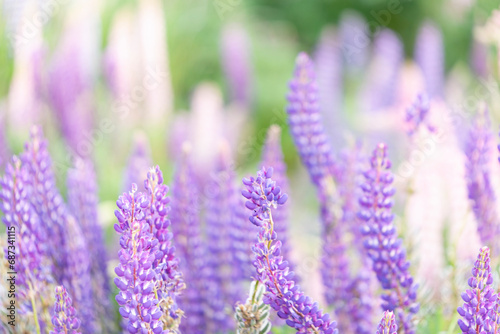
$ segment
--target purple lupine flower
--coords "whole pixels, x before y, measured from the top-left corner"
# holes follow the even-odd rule
[[[62,282],[64,277],[64,272],[67,260],[65,255],[66,241],[64,237],[63,223],[65,219],[65,209],[63,200],[56,187],[55,179],[55,175],[52,169],[52,162],[47,147],[47,142],[40,127],[34,126],[31,130],[31,137],[30,142],[26,143],[24,153],[20,156],[24,166],[27,166],[32,194],[30,197],[31,204],[39,217],[43,234],[50,236],[44,244],[44,251],[52,259],[54,279],[58,282]]]
[[[339,25],[339,31],[341,43],[341,48],[344,62],[348,70],[358,72],[363,70],[366,66],[369,54],[370,38],[370,33],[367,27],[367,25],[362,15],[354,11],[347,10],[342,13]]]
[[[116,295],[116,300],[120,306],[120,313],[126,321],[126,329],[130,333],[135,333],[139,331],[145,333],[162,333],[163,329],[160,320],[162,313],[158,304],[158,300],[155,295],[156,289],[154,280],[156,276],[153,264],[157,257],[159,252],[158,240],[154,238],[150,225],[145,221],[146,211],[150,204],[146,195],[137,191],[137,187],[134,183],[131,191],[120,196],[117,202],[119,209],[114,212],[119,222],[113,226],[120,235],[120,244],[122,248],[119,252],[120,264],[114,269],[117,276],[114,281],[120,292]]]
[[[52,162],[47,147],[47,142],[43,137],[41,128],[34,126],[31,132],[31,140],[25,146],[25,150],[22,156],[22,162],[27,166],[32,194],[29,199],[39,218],[44,235],[50,236],[44,244],[46,253],[52,260],[53,274],[56,282],[71,287],[75,297],[75,301],[86,321],[83,328],[84,333],[93,333],[95,323],[95,314],[92,305],[92,291],[87,287],[91,280],[90,271],[90,261],[87,248],[87,243],[80,228],[73,217],[69,213],[67,208],[55,184],[55,175],[52,169]]]
[[[470,58],[470,63],[471,67],[476,75],[482,78],[487,78],[490,73],[488,63],[488,47],[475,39],[472,43],[472,48]]]
[[[268,130],[266,142],[263,151],[261,161],[261,167],[272,166],[274,179],[280,186],[283,192],[289,193],[289,184],[287,176],[287,168],[284,160],[284,156],[281,147],[281,128],[276,125],[272,125]],[[290,258],[291,248],[289,237],[289,214],[287,206],[280,206],[275,209],[273,216],[274,222],[275,224],[274,229],[279,236],[282,243],[282,252],[284,257],[288,259]],[[291,270],[295,269],[294,266],[289,260],[289,265]]]
[[[93,109],[88,91],[90,86],[88,79],[82,69],[79,45],[73,41],[64,43],[60,48],[49,72],[47,86],[50,104],[54,111],[63,135],[67,143],[71,150],[81,157],[87,157],[91,153],[89,144],[86,135],[91,131],[93,124]]]
[[[431,98],[438,97],[442,97],[444,84],[444,48],[442,35],[440,29],[433,23],[428,21],[423,24],[420,29],[417,37],[414,56],[417,64],[421,69],[424,79],[426,92]]]
[[[495,304],[493,308],[489,311],[488,318],[490,318],[486,321],[484,326],[488,334],[499,334],[500,332],[500,295],[498,294],[497,293]]]
[[[158,273],[155,279],[160,308],[163,314],[161,320],[164,328],[167,328],[173,331],[178,329],[183,314],[182,310],[178,308],[177,302],[177,298],[185,288],[185,284],[183,279],[182,274],[179,270],[179,261],[175,253],[175,248],[172,244],[173,235],[169,230],[171,223],[167,216],[170,211],[170,198],[167,196],[168,188],[163,182],[163,174],[157,165],[148,172],[144,185],[149,197],[149,206],[146,212],[146,220],[153,232],[153,236],[158,242],[159,250],[153,263],[153,268]]]
[[[498,253],[499,249],[495,241],[499,231],[499,222],[497,218],[497,213],[495,209],[496,197],[490,179],[490,159],[493,147],[493,134],[490,128],[490,123],[487,110],[483,110],[475,119],[466,144],[466,175],[468,194],[469,199],[472,201],[472,207],[477,223],[479,235],[482,243],[489,246],[494,254]]]
[[[90,269],[92,281],[91,286],[96,313],[102,317],[102,323],[111,331],[112,320],[114,316],[109,298],[111,291],[109,283],[109,277],[107,273],[107,258],[106,249],[103,236],[103,231],[98,221],[98,196],[97,181],[94,169],[91,161],[78,160],[75,168],[68,171],[67,187],[68,191],[68,202],[69,208],[79,225],[86,241],[91,259],[99,259],[99,261],[91,261],[91,265]]]
[[[41,245],[47,240],[40,226],[40,222],[29,201],[30,192],[27,168],[21,164],[20,160],[14,156],[11,163],[7,164],[5,174],[0,180],[1,191],[0,193],[1,209],[3,213],[3,222],[5,223],[9,240],[15,240],[15,244],[8,241],[5,253],[8,260],[12,260],[12,250],[15,254],[14,259],[15,264],[11,265],[10,271],[17,272],[16,285],[19,289],[16,293],[17,302],[25,307],[31,303],[28,309],[32,310],[38,332],[40,332],[38,316],[39,312],[36,302],[47,286],[51,281],[49,262]]]
[[[249,43],[247,34],[243,27],[232,24],[223,30],[221,43],[222,63],[231,95],[231,100],[240,104],[245,107],[249,107],[251,102],[252,86],[252,76],[251,63],[249,57]]]
[[[131,188],[134,183],[141,189],[150,167],[152,165],[151,152],[147,136],[143,132],[139,132],[134,135],[133,146],[123,178],[124,181],[123,186],[123,190],[126,191]]]
[[[312,180],[317,185],[319,185],[323,177],[330,174],[333,163],[333,157],[328,139],[321,122],[321,118],[318,100],[318,92],[313,63],[305,53],[300,53],[296,60],[296,66],[293,79],[289,83],[290,90],[287,97],[289,103],[287,107],[288,119],[291,133],[300,156],[303,163],[307,169]]]
[[[325,178],[320,188],[320,201],[322,225],[322,254],[320,262],[320,271],[322,280],[324,287],[324,294],[327,304],[333,307],[338,318],[339,332],[349,331],[350,324],[347,304],[350,300],[349,289],[351,282],[349,266],[349,260],[347,257],[347,248],[343,238],[345,230],[345,224],[341,224],[341,210],[337,192],[334,182],[332,178]]]
[[[363,267],[359,273],[351,282],[349,288],[349,300],[347,304],[347,312],[355,334],[368,334],[372,333],[373,327],[373,317],[375,301],[373,294],[372,282],[374,281],[372,272]]]
[[[415,100],[406,110],[405,121],[408,127],[407,132],[409,136],[413,136],[417,132],[420,127],[424,127],[430,132],[434,132],[436,131],[435,127],[429,124],[428,115],[430,108],[430,103],[428,98],[426,94],[418,94]]]
[[[254,269],[252,264],[253,262],[253,254],[251,248],[256,239],[256,227],[251,224],[248,224],[248,217],[244,199],[240,195],[243,189],[239,189],[234,195],[238,197],[235,200],[235,206],[233,211],[234,223],[233,227],[231,228],[232,248],[234,265],[233,269],[235,272],[237,279],[248,282],[252,277]]]
[[[200,291],[202,291],[203,279],[200,274],[203,270],[205,253],[203,243],[201,237],[201,227],[199,219],[199,205],[200,197],[195,178],[191,168],[189,158],[185,152],[184,156],[175,174],[172,189],[172,199],[170,219],[172,226],[172,230],[176,237],[174,241],[180,260],[180,267],[185,274],[184,278],[187,286],[184,294],[179,297],[179,304],[184,311],[186,316],[180,327],[181,331],[185,333],[201,334],[205,333],[205,328],[203,304],[203,298]]]
[[[75,309],[72,305],[72,300],[64,286],[58,286],[55,290],[56,301],[54,307],[54,314],[52,318],[52,323],[54,326],[54,330],[49,332],[52,334],[77,334],[81,332],[78,329],[80,328],[80,321],[77,316],[77,313]]]
[[[382,309],[391,311],[395,313],[400,327],[405,334],[411,334],[415,333],[412,322],[412,317],[418,310],[418,303],[416,303],[416,294],[417,286],[409,272],[409,263],[406,258],[406,254],[401,239],[397,239],[396,228],[392,222],[394,217],[391,211],[393,203],[392,197],[395,191],[392,186],[393,176],[390,170],[391,164],[387,157],[387,148],[385,144],[379,144],[374,151],[370,162],[372,167],[364,173],[365,181],[361,186],[363,193],[359,200],[361,207],[358,217],[364,221],[363,232],[365,236],[365,249],[372,262],[372,268],[385,292],[382,296]]]
[[[363,334],[371,333],[374,325],[374,313],[375,299],[373,295],[373,285],[375,278],[371,271],[367,269],[370,265],[370,260],[365,251],[362,240],[361,227],[362,222],[356,217],[359,210],[359,204],[358,200],[360,192],[359,188],[363,159],[360,145],[356,144],[352,149],[344,150],[340,155],[336,174],[338,181],[338,193],[342,201],[342,216],[338,224],[334,225],[332,233],[339,242],[331,243],[325,236],[323,241],[325,253],[322,263],[331,265],[322,267],[324,285],[331,287],[325,291],[325,296],[332,304],[337,306],[335,310],[338,317],[339,329],[345,327],[356,333]],[[348,273],[349,267],[357,267],[352,258],[347,260],[347,251],[345,243],[341,236],[350,233],[353,247],[359,252],[358,271],[353,277]],[[336,256],[328,261],[329,252]]]
[[[79,314],[85,321],[82,326],[82,332],[86,334],[89,333],[94,333],[99,330],[99,325],[97,321],[97,317],[93,300],[93,292],[89,285],[92,281],[91,274],[91,260],[89,256],[89,243],[85,238],[81,228],[72,215],[66,213],[64,217],[64,236],[67,243],[64,250],[66,258],[66,266],[64,272],[64,277],[63,284],[67,286],[71,287],[76,307],[79,309]]]
[[[272,216],[272,209],[284,204],[288,197],[272,179],[272,168],[262,168],[257,174],[256,178],[252,177],[243,179],[246,189],[241,193],[247,200],[246,207],[253,211],[248,220],[260,227],[257,243],[252,248],[255,255],[254,266],[256,270],[256,279],[266,285],[266,292],[264,298],[264,302],[272,307],[277,313],[279,317],[286,320],[287,325],[294,329],[299,333],[323,333],[327,334],[338,333],[335,322],[330,320],[328,314],[323,314],[318,305],[303,294],[293,280],[293,272],[289,271],[288,264],[281,255],[281,243],[274,229],[274,224]]]
[[[206,220],[207,250],[208,255],[204,269],[204,285],[206,293],[205,300],[207,304],[206,323],[208,332],[217,332],[226,333],[233,329],[234,321],[224,309],[226,304],[233,305],[242,295],[242,289],[238,289],[237,285],[242,278],[236,276],[244,271],[235,268],[233,240],[231,238],[231,231],[235,222],[234,208],[237,204],[235,194],[234,174],[229,158],[229,151],[227,147],[223,147],[216,163],[216,170],[212,175],[205,188],[205,194],[207,198]]]
[[[363,107],[364,110],[380,110],[391,106],[395,103],[396,93],[395,95],[399,77],[399,70],[404,58],[402,42],[394,32],[388,29],[384,29],[375,37],[374,44],[373,57],[369,69],[368,77],[363,92],[364,98],[361,100],[366,103]]]
[[[317,79],[319,92],[319,105],[325,129],[331,141],[332,146],[341,146],[342,136],[342,96],[343,86],[342,57],[338,39],[335,29],[332,27],[326,27],[321,34],[321,38],[314,56],[314,60],[317,71]]]
[[[397,334],[398,332],[398,328],[395,319],[394,313],[390,311],[385,311],[383,317],[380,322],[378,326],[376,334]]]
[[[493,280],[490,263],[490,251],[488,247],[481,248],[472,270],[472,276],[468,279],[468,284],[471,289],[466,290],[461,296],[464,301],[463,305],[456,310],[462,318],[458,320],[458,324],[463,334],[476,333],[485,333],[485,324],[487,327],[487,318],[492,309],[496,306],[497,296],[492,286]]]

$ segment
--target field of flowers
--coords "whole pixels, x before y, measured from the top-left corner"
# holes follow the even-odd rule
[[[500,136],[500,0],[372,1],[152,0],[0,0],[0,218],[0,333],[111,333],[256,334],[279,333],[370,334],[500,334]]]

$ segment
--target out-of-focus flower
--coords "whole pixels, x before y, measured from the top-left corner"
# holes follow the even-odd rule
[[[249,42],[247,34],[243,27],[235,24],[231,24],[224,28],[222,35],[221,43],[222,63],[231,95],[231,100],[246,108],[250,107],[252,100],[252,94],[253,90],[252,83],[252,74],[251,63],[249,57]]]
[[[342,13],[339,25],[342,57],[347,69],[351,72],[359,73],[364,70],[368,60],[370,48],[370,34],[363,16],[354,11],[347,10]]]
[[[271,324],[269,319],[270,311],[270,307],[263,302],[263,298],[265,290],[265,286],[258,281],[252,281],[250,285],[250,290],[245,304],[237,304],[235,308],[235,317],[237,325],[236,334],[252,334],[269,333],[271,329]]]
[[[396,34],[388,29],[384,29],[375,37],[373,55],[369,68],[365,86],[362,92],[362,96],[361,100],[363,104],[362,110],[374,111],[381,110],[390,107],[395,101],[395,94],[398,84],[400,67],[403,61],[403,47],[402,43]]]
[[[473,40],[472,47],[470,57],[470,64],[475,74],[482,78],[487,78],[489,73],[488,47],[475,39]]]
[[[207,318],[207,331],[226,333],[233,329],[234,323],[224,309],[226,304],[233,305],[242,296],[240,284],[244,277],[239,276],[246,271],[234,266],[240,263],[235,261],[234,254],[236,240],[231,238],[232,230],[239,227],[243,222],[236,219],[234,208],[237,204],[236,190],[234,182],[234,172],[231,164],[228,145],[222,144],[220,150],[216,168],[207,182],[204,193],[207,198],[206,220],[207,250],[208,255],[204,269],[204,288],[206,292],[205,301],[208,307]]]
[[[33,314],[39,332],[41,305],[37,303],[49,283],[53,281],[51,277],[49,262],[42,246],[47,237],[40,227],[39,217],[34,211],[29,201],[31,192],[27,169],[17,157],[13,157],[12,163],[7,164],[5,174],[0,181],[1,190],[0,195],[1,207],[3,214],[3,221],[7,229],[8,240],[5,251],[5,257],[10,263],[10,272],[16,272],[15,283],[19,290],[16,293],[16,298],[20,308],[29,309]]]
[[[409,136],[413,135],[421,128],[426,128],[430,132],[436,132],[435,128],[430,124],[427,115],[430,108],[430,103],[428,98],[426,94],[419,94],[416,98],[414,102],[406,110],[406,115],[405,120],[408,128],[407,132]]]
[[[192,172],[188,146],[186,143],[183,148],[184,152],[176,171],[174,177],[172,188],[172,199],[170,219],[172,226],[172,230],[175,236],[174,242],[180,261],[179,266],[185,274],[184,277],[187,287],[184,294],[179,297],[179,304],[185,312],[185,318],[180,327],[181,331],[187,333],[200,334],[204,333],[205,324],[204,317],[202,289],[203,279],[201,275],[204,266],[205,248],[201,236],[201,229],[199,217],[200,205],[200,196],[195,177]]]
[[[133,146],[124,175],[123,188],[125,191],[130,188],[134,183],[143,190],[144,181],[151,165],[152,166],[151,151],[148,139],[145,133],[141,132],[137,132],[134,136]]]
[[[488,115],[486,109],[477,116],[469,133],[469,137],[466,148],[466,178],[467,182],[468,196],[471,201],[474,214],[478,224],[478,231],[482,243],[491,247],[493,253],[496,254],[500,250],[496,245],[496,237],[499,232],[499,223],[495,209],[496,197],[490,179],[490,169],[489,158],[494,148],[492,140],[493,136]]]
[[[94,108],[90,92],[92,82],[90,76],[86,72],[84,53],[80,40],[76,41],[71,33],[71,38],[67,35],[56,53],[56,57],[53,59],[51,67],[48,74],[47,92],[50,104],[54,111],[62,133],[69,147],[77,156],[84,157],[90,156],[92,149],[87,138],[92,129],[94,121]],[[77,34],[78,30],[72,32]]]
[[[264,302],[272,307],[277,313],[279,317],[286,320],[287,325],[295,329],[299,333],[322,333],[329,334],[338,333],[335,322],[330,320],[328,314],[323,314],[317,304],[303,294],[293,280],[293,272],[289,271],[288,264],[281,255],[281,243],[274,229],[274,223],[272,217],[272,210],[286,202],[288,196],[282,193],[280,188],[271,178],[273,172],[272,168],[262,168],[257,174],[257,178],[253,177],[242,179],[246,188],[242,193],[247,200],[246,207],[253,211],[248,220],[260,227],[257,243],[252,248],[255,255],[254,265],[257,275],[256,279],[265,284],[266,290],[264,297]]]
[[[276,125],[272,125],[268,130],[266,142],[263,151],[261,161],[261,167],[269,166],[273,166],[273,177],[277,184],[279,184],[283,192],[289,193],[289,184],[287,176],[287,169],[281,147],[281,128]],[[290,258],[291,248],[289,237],[289,214],[287,206],[280,206],[275,209],[273,216],[274,222],[275,224],[274,229],[279,236],[282,243],[282,252],[284,257],[288,259]],[[295,268],[289,259],[289,265],[292,271]]]
[[[321,122],[321,118],[318,100],[318,89],[314,69],[314,65],[306,53],[300,53],[296,60],[296,66],[293,77],[289,84],[290,90],[287,96],[288,102],[287,110],[290,129],[294,141],[303,163],[307,169],[312,180],[317,185],[319,185],[323,177],[331,173],[331,169],[333,165],[333,157],[328,139]]]
[[[31,137],[30,142],[26,143],[24,152],[21,156],[22,163],[27,167],[32,193],[30,197],[30,202],[40,219],[42,232],[45,235],[50,236],[43,245],[44,251],[53,260],[53,273],[57,282],[62,282],[64,277],[67,259],[66,254],[66,242],[64,234],[63,222],[65,221],[66,209],[62,198],[56,187],[55,180],[55,175],[52,169],[52,161],[47,148],[47,142],[40,127],[34,126],[31,131]]]
[[[56,301],[54,307],[54,314],[52,318],[52,323],[54,326],[54,330],[49,332],[51,334],[77,334],[81,332],[78,330],[80,327],[80,321],[77,316],[75,308],[72,305],[72,300],[64,286],[59,286],[55,288]]]
[[[364,193],[360,198],[361,209],[359,213],[359,218],[366,222],[362,230],[365,237],[365,248],[372,261],[372,267],[384,291],[383,297],[382,309],[395,312],[399,325],[406,334],[411,334],[415,333],[412,317],[418,310],[418,303],[416,303],[416,294],[417,286],[409,272],[409,263],[406,258],[406,254],[402,244],[402,240],[397,239],[396,229],[393,223],[394,216],[391,211],[393,203],[392,197],[395,191],[392,186],[393,176],[390,170],[391,164],[387,157],[387,147],[383,144],[379,144],[374,151],[370,162],[372,167],[364,173],[366,182],[360,186]]]
[[[433,23],[428,21],[422,25],[419,31],[415,47],[415,60],[422,72],[425,80],[426,92],[430,98],[442,97],[443,93],[444,75],[444,51],[442,34],[439,28]]]
[[[104,326],[108,326],[108,330],[112,330],[112,326],[114,316],[109,298],[111,291],[109,283],[109,277],[107,273],[107,258],[106,249],[103,237],[103,231],[98,221],[98,216],[97,212],[98,204],[98,196],[97,181],[94,169],[91,161],[78,160],[74,169],[69,169],[67,182],[68,194],[68,202],[69,208],[77,221],[85,238],[89,253],[91,259],[99,259],[90,262],[90,268],[92,280],[91,285],[94,303],[93,307],[101,318]]]
[[[372,334],[374,323],[374,312],[376,301],[374,297],[374,292],[373,283],[375,280],[373,273],[367,268],[362,268],[357,276],[353,280],[352,278],[348,290],[348,297],[349,299],[344,314],[347,314],[353,330],[357,334]]]
[[[337,147],[341,146],[342,140],[342,117],[342,96],[343,86],[342,57],[338,39],[335,29],[332,27],[326,27],[322,32],[320,41],[314,56],[314,62],[316,66],[317,79],[319,94],[319,106],[321,113],[324,126],[332,145]]]
[[[219,88],[212,84],[206,83],[202,83],[195,88],[191,100],[191,108],[189,135],[187,139],[192,145],[191,159],[192,163],[193,171],[199,180],[208,180],[208,173],[214,169],[217,155],[217,150],[213,150],[218,144],[224,131],[223,102],[222,95]]]
[[[397,334],[397,330],[398,328],[395,319],[394,313],[390,311],[385,311],[383,317],[380,322],[378,326],[376,334]]]
[[[474,333],[489,333],[487,323],[487,318],[492,309],[494,308],[497,300],[497,296],[492,286],[493,280],[490,264],[490,250],[486,247],[481,248],[476,261],[472,270],[472,276],[468,279],[468,284],[471,289],[466,290],[461,296],[464,301],[464,305],[456,309],[462,318],[458,320],[458,324],[463,334]]]

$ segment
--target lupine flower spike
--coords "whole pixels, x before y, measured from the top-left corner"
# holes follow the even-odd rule
[[[199,203],[200,197],[194,175],[192,171],[189,156],[189,145],[184,143],[183,147],[184,155],[175,173],[172,188],[172,209],[171,214],[172,230],[176,237],[174,243],[177,249],[180,260],[180,266],[185,274],[185,280],[187,287],[185,293],[179,297],[179,305],[186,311],[185,318],[182,322],[180,328],[183,333],[202,334],[205,328],[203,301],[202,295],[198,292],[202,290],[203,279],[199,273],[202,271],[204,264],[204,245],[201,236],[201,227],[199,217]]]
[[[365,181],[361,186],[363,193],[360,199],[361,209],[359,216],[365,223],[362,231],[365,236],[365,249],[372,262],[372,267],[381,285],[384,290],[382,308],[394,312],[401,330],[406,334],[411,334],[415,333],[412,317],[418,310],[418,305],[416,301],[416,294],[417,286],[409,272],[410,263],[406,260],[406,254],[401,239],[397,239],[396,229],[393,223],[394,216],[391,211],[393,203],[392,197],[395,191],[392,186],[393,176],[390,170],[391,164],[387,157],[387,147],[383,144],[379,144],[371,157],[371,168],[364,173]]]
[[[491,333],[488,318],[489,315],[496,305],[497,301],[497,296],[492,287],[493,280],[490,263],[490,251],[488,247],[482,247],[472,270],[472,275],[468,281],[469,289],[464,292],[461,296],[464,302],[463,306],[456,309],[462,318],[458,320],[458,324],[463,334],[478,333]]]
[[[245,204],[248,209],[253,210],[249,220],[260,228],[257,242],[252,249],[255,255],[254,266],[256,270],[256,279],[265,284],[266,290],[264,297],[264,302],[272,307],[280,318],[285,319],[287,325],[293,328],[299,333],[323,333],[327,334],[338,333],[335,322],[330,320],[328,314],[323,314],[318,305],[303,294],[293,280],[293,272],[289,272],[288,263],[281,255],[281,243],[274,229],[274,224],[272,216],[272,210],[286,202],[287,196],[272,179],[272,168],[262,168],[257,174],[257,178],[253,177],[242,179],[246,188],[242,193],[247,200]]]
[[[177,269],[177,261],[174,256],[174,248],[169,246],[171,237],[167,229],[170,223],[165,217],[169,210],[166,194],[168,188],[162,184],[163,180],[160,170],[156,167],[149,172],[145,185],[146,193],[137,192],[137,187],[133,183],[131,192],[123,194],[116,203],[120,210],[115,211],[118,222],[114,227],[117,232],[121,234],[120,243],[122,248],[119,253],[120,262],[114,271],[118,276],[114,281],[120,291],[116,297],[122,317],[127,320],[126,329],[131,333],[165,333],[168,329],[176,334],[182,313],[176,306],[176,297],[185,286]]]
[[[51,334],[77,334],[81,332],[77,330],[80,328],[80,321],[76,315],[76,311],[72,305],[72,300],[65,288],[62,286],[58,286],[55,290],[56,297],[56,301],[54,307],[54,314],[52,318],[52,322],[54,326],[54,330],[49,333]]]
[[[487,110],[483,109],[476,118],[470,131],[466,147],[466,175],[468,196],[472,203],[472,207],[477,223],[479,235],[482,243],[490,247],[493,254],[497,254],[499,249],[496,245],[496,237],[498,234],[500,225],[495,206],[496,200],[496,195],[491,181],[490,168],[490,157],[494,148],[493,139],[493,134],[490,128],[490,122]]]
[[[384,311],[384,315],[379,324],[377,330],[376,334],[397,334],[397,329],[398,329],[393,312],[389,311]]]
[[[236,334],[266,334],[270,332],[271,328],[271,324],[269,319],[270,307],[263,302],[263,298],[265,290],[265,286],[258,281],[252,281],[250,285],[250,289],[248,297],[245,303],[236,305],[235,312],[235,317],[237,325]]]
[[[29,203],[29,197],[30,193],[28,173],[26,168],[18,158],[14,156],[11,164],[7,164],[5,174],[0,181],[1,188],[0,197],[1,208],[4,215],[2,219],[6,226],[9,239],[6,251],[6,258],[10,260],[14,259],[15,264],[11,265],[10,271],[17,271],[16,284],[20,289],[16,297],[19,304],[30,304],[37,332],[40,333],[38,314],[39,310],[36,305],[36,300],[40,299],[40,294],[52,279],[47,269],[48,259],[44,253],[42,246],[45,236],[40,228],[38,217]],[[8,256],[14,250],[15,255]]]

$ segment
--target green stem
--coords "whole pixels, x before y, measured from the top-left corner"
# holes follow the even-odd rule
[[[31,286],[30,287],[30,297],[33,311],[34,319],[36,326],[36,332],[37,334],[41,334],[40,326],[39,324],[37,312],[36,305],[34,297],[34,293]]]

